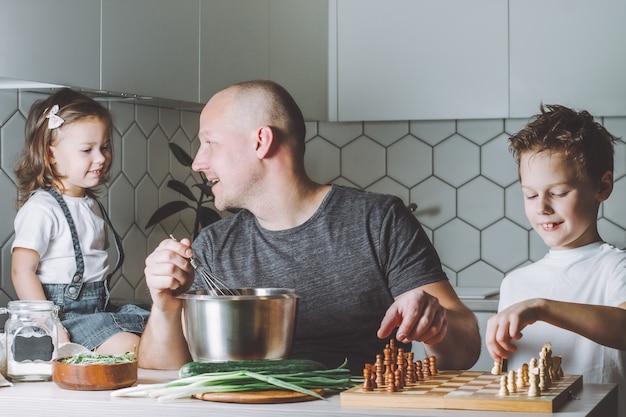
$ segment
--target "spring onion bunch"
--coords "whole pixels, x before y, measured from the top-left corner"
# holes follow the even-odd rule
[[[145,384],[117,390],[111,393],[112,397],[145,397],[156,398],[158,402],[166,402],[189,397],[195,394],[225,392],[258,391],[274,389],[292,390],[321,399],[325,398],[310,389],[344,390],[355,385],[351,378],[350,371],[343,366],[333,369],[301,372],[286,374],[272,374],[266,371],[259,372],[241,371],[206,373],[179,379],[167,383],[153,384]]]

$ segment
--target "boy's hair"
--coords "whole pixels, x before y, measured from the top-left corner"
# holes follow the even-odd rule
[[[63,126],[87,118],[98,118],[105,126],[105,133],[112,151],[112,137],[113,127],[111,114],[107,109],[91,98],[81,93],[65,87],[46,99],[36,101],[31,107],[26,121],[24,146],[14,169],[16,177],[18,194],[17,207],[21,207],[35,190],[55,187],[62,189],[61,176],[50,162],[50,147],[58,138],[58,128],[49,128],[48,123],[48,116],[52,108],[57,104],[59,109],[56,115],[63,119]],[[110,164],[108,170],[102,174],[101,184],[109,180],[108,171]],[[92,197],[96,197],[95,190],[87,189],[86,194]]]
[[[613,158],[614,154],[613,143],[618,139],[611,134],[601,125],[593,120],[593,116],[586,111],[577,112],[569,108],[559,105],[541,105],[541,113],[537,115],[520,131],[509,139],[509,149],[516,159],[519,168],[521,154],[526,151],[539,152],[562,153],[567,160],[571,162],[579,179],[587,178],[593,182],[598,182],[606,171],[613,172],[614,166]]]

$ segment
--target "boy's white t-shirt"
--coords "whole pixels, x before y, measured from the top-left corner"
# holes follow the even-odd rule
[[[567,302],[613,306],[626,302],[626,251],[615,248],[608,243],[598,242],[574,249],[558,251],[552,250],[542,259],[534,263],[511,272],[502,282],[500,294],[499,311],[515,303],[532,298],[543,298]],[[606,347],[574,333],[546,323],[539,321],[522,329],[523,338],[514,342],[518,348],[508,361],[508,370],[516,370],[524,363],[528,363],[532,357],[539,359],[539,352],[546,341],[552,344],[553,355],[561,355],[564,374],[582,374],[584,383],[620,383],[620,402],[625,405],[626,397],[626,352]],[[615,332],[624,332],[626,329],[614,329]],[[605,326],[603,322],[597,326]]]
[[[35,250],[40,254],[40,260],[37,275],[43,284],[68,284],[76,272],[76,264],[71,234],[68,223],[58,202],[46,191],[40,190],[35,192],[19,210],[14,221],[15,235],[12,248],[19,247]],[[109,270],[107,249],[108,245],[107,226],[96,201],[88,197],[82,198],[63,196],[70,212],[77,231],[85,266],[83,282],[92,282],[104,280]]]

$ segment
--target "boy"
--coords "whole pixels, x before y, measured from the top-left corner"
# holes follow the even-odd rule
[[[489,320],[485,336],[486,345],[495,362],[507,358],[509,370],[516,370],[533,357],[537,358],[544,343],[551,342],[555,355],[562,355],[564,373],[582,375],[586,383],[620,383],[620,404],[626,404],[626,252],[603,242],[598,232],[597,219],[600,204],[609,197],[613,188],[613,143],[616,139],[586,111],[576,112],[560,105],[546,105],[528,125],[510,139],[510,148],[517,161],[526,215],[533,228],[550,248],[544,259],[511,272],[501,283],[499,313]]]

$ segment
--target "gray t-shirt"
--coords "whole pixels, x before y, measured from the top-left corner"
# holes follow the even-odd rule
[[[386,311],[397,296],[411,289],[447,278],[441,267],[439,257],[415,216],[407,209],[399,198],[333,185],[314,215],[302,225],[287,230],[271,231],[264,229],[250,212],[242,210],[203,229],[193,244],[194,255],[232,287],[271,287],[294,288],[299,296],[295,335],[291,357],[314,359],[333,367],[340,365],[346,357],[352,374],[360,374],[364,363],[374,363],[376,354],[381,353],[387,340],[377,339],[376,332]],[[203,289],[198,279],[194,286]]]

